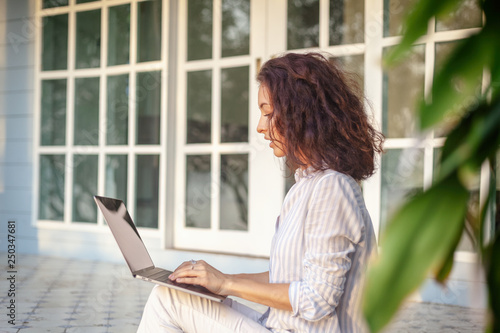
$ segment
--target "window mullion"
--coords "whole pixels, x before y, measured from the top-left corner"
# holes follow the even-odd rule
[[[74,0],[70,0],[69,4],[68,23],[68,39],[67,84],[66,124],[66,147],[65,170],[65,184],[64,207],[64,224],[71,224],[72,220],[72,210],[73,178],[74,156],[73,151],[74,129],[74,114],[75,92],[75,77],[74,73],[75,67],[76,41],[76,14],[74,10]]]
[[[319,49],[325,49],[329,47],[329,22],[330,4],[330,0],[320,0],[319,19]]]
[[[365,95],[370,104],[366,104],[367,108],[374,113],[374,120],[378,128],[382,124],[382,88],[383,76],[382,69],[380,65],[383,52],[383,0],[373,1],[369,0],[365,0],[365,42],[366,48],[364,60],[365,75],[364,86]],[[378,238],[380,227],[380,210],[381,200],[380,198],[382,179],[380,167],[373,176],[364,182],[363,191],[367,208],[370,214],[375,232]],[[378,163],[380,166],[380,157]]]
[[[168,172],[167,168],[171,167],[167,163],[167,155],[169,154],[168,143],[168,139],[169,135],[168,130],[168,107],[170,104],[168,98],[169,98],[168,94],[170,85],[166,73],[169,73],[168,63],[169,35],[168,22],[170,22],[169,12],[170,8],[168,0],[162,1],[161,30],[162,35],[161,62],[162,66],[161,73],[161,88],[160,133],[160,145],[162,152],[159,157],[159,184],[170,184],[170,179],[167,178]],[[158,215],[159,219],[158,223],[158,227],[161,237],[162,248],[164,248],[167,242],[171,243],[169,239],[167,240],[165,235],[166,221],[166,212],[167,200],[171,200],[167,196],[167,186],[159,186],[158,199],[158,206],[159,210]]]

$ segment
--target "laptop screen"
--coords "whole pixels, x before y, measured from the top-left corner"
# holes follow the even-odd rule
[[[154,265],[138,232],[124,204],[121,200],[108,198],[104,197],[94,196],[95,200],[111,230],[128,265],[132,272],[134,273],[140,270],[154,266]]]

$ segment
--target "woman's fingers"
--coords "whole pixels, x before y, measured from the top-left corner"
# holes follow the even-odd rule
[[[182,263],[169,277],[170,279],[180,283],[196,284],[204,287],[215,293],[220,293],[226,275],[222,273],[204,261],[200,260],[195,263],[190,261]]]
[[[201,261],[197,261],[191,260],[192,261],[187,261],[182,263],[169,277],[171,280],[175,280],[179,278],[186,277],[194,277],[198,276],[200,272],[205,270],[205,262],[200,260]]]

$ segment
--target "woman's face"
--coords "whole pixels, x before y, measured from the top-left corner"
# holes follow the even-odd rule
[[[263,134],[265,139],[271,141],[269,146],[273,149],[274,155],[278,157],[285,157],[285,150],[283,146],[283,139],[279,135],[273,125],[271,121],[271,115],[273,111],[268,90],[265,86],[261,85],[258,92],[258,103],[261,114],[257,128],[257,132]],[[270,133],[270,128],[272,127],[273,138],[271,138]]]

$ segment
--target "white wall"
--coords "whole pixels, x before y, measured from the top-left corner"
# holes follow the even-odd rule
[[[34,8],[34,1],[26,0],[0,0],[0,235],[3,244],[7,230],[7,221],[14,220],[17,224],[16,236],[17,250],[21,252],[32,252],[37,250],[37,230],[31,226],[32,216],[32,166],[34,71],[34,47],[35,43]]]

